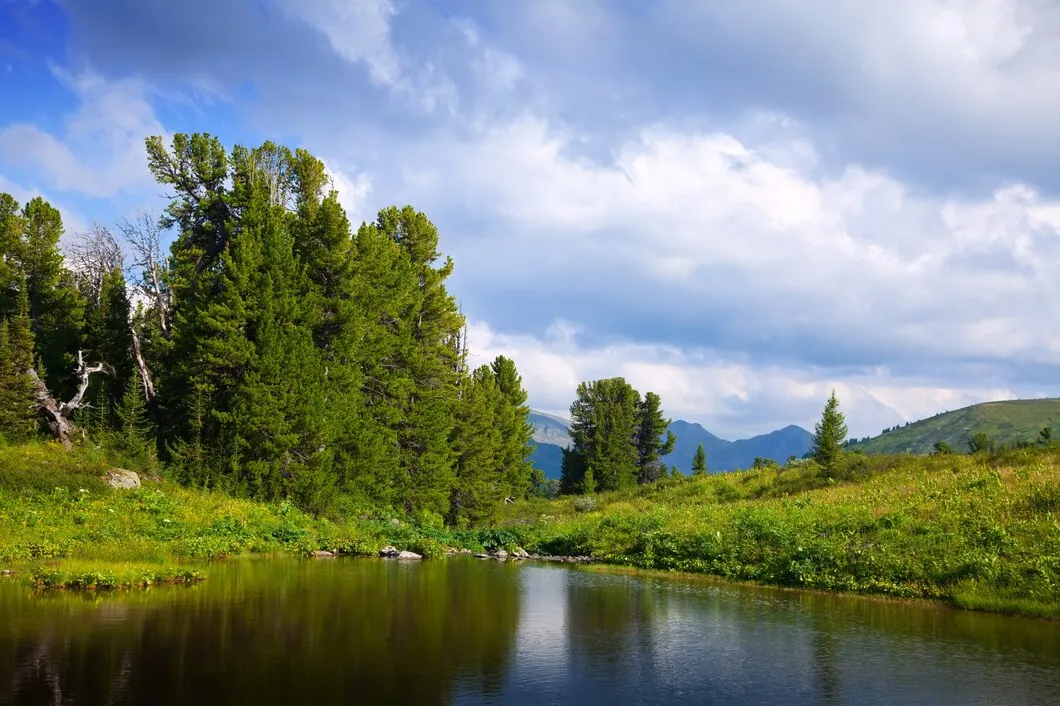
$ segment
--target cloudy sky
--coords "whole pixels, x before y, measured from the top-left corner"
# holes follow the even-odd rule
[[[457,267],[451,285],[469,317],[476,360],[504,353],[516,358],[535,407],[565,414],[578,381],[616,375],[662,395],[666,411],[732,439],[795,423],[811,427],[835,387],[854,436],[983,400],[1060,395],[1060,6],[1052,0],[652,0],[536,0],[520,3],[459,0],[0,0],[0,189],[23,199],[41,193],[62,209],[70,232],[164,203],[146,168],[142,140],[149,134],[207,131],[230,143],[256,144],[268,139],[306,148],[326,161],[353,221],[369,220],[382,205],[411,203],[434,220]]]

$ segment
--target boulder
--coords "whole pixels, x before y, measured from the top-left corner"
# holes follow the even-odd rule
[[[333,552],[325,550],[318,550],[311,552],[310,556],[314,558],[333,558],[337,555]]]
[[[489,554],[481,553],[477,553],[473,555],[475,558],[482,559],[489,559],[490,555]]]
[[[396,548],[391,545],[387,545],[379,551],[380,556],[385,557],[396,557],[401,553]]]
[[[397,554],[396,558],[406,560],[418,560],[422,559],[422,556],[416,553],[409,551],[402,551]]]
[[[0,577],[6,577],[14,575],[15,573],[14,571],[7,569],[2,569],[4,570],[0,570]]]
[[[101,479],[104,483],[114,488],[128,489],[141,487],[140,479],[137,473],[123,469],[117,468],[113,468],[102,475]]]
[[[529,558],[530,555],[521,547],[517,547],[514,552],[515,556],[522,559]]]
[[[505,559],[508,557],[508,553],[504,549],[499,549],[491,552],[491,556],[497,559]]]

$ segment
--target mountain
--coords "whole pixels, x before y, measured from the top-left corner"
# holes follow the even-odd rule
[[[790,455],[800,457],[809,451],[813,435],[801,427],[790,425],[779,430],[746,439],[731,441],[719,438],[698,424],[676,419],[669,427],[677,437],[674,453],[662,458],[667,465],[676,465],[680,471],[686,474],[690,472],[692,459],[698,444],[702,443],[707,456],[708,472],[718,472],[750,468],[757,457],[768,458],[783,464]]]
[[[849,449],[859,449],[868,454],[908,453],[925,454],[932,452],[935,442],[946,441],[955,451],[967,452],[969,439],[980,431],[1003,445],[1012,445],[1019,441],[1034,442],[1043,426],[1051,426],[1060,439],[1060,398],[988,402],[946,412],[884,432],[877,436],[850,444]]]
[[[534,432],[533,439],[535,443],[555,445],[561,447],[568,447],[572,441],[569,435],[569,421],[560,417],[532,410],[529,416],[530,421],[534,426]]]
[[[703,443],[707,456],[708,471],[715,472],[749,468],[757,457],[769,458],[782,463],[791,455],[801,456],[809,450],[813,434],[799,427],[792,425],[770,433],[742,440],[730,441],[715,436],[698,424],[676,419],[669,428],[678,437],[674,452],[662,459],[669,466],[675,464],[682,473],[689,474],[691,467],[691,460],[699,443]],[[534,428],[532,463],[550,478],[560,478],[562,465],[562,449],[571,443],[568,429],[569,422],[563,418],[532,410],[530,418]]]

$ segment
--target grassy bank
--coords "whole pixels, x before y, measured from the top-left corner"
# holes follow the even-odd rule
[[[144,479],[142,488],[130,490],[109,489],[99,478],[112,467],[102,452],[80,448],[68,453],[50,443],[0,448],[0,570],[14,571],[20,578],[41,587],[116,588],[198,580],[197,565],[235,555],[282,553],[304,555],[320,550],[359,555],[374,555],[387,544],[419,553],[428,558],[442,556],[450,546],[480,551],[502,545],[495,531],[451,531],[441,527],[406,522],[382,513],[358,512],[342,522],[311,516],[286,503],[263,503],[233,498],[224,494],[184,488],[174,483]]]
[[[1060,451],[1030,449],[986,456],[876,457],[852,455],[834,482],[822,478],[812,463],[671,481],[622,493],[526,503],[509,508],[505,527],[528,551],[549,554],[585,554],[621,566],[711,574],[728,579],[794,587],[943,600],[967,608],[1060,618]]]

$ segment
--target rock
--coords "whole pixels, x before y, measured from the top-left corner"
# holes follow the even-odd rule
[[[508,557],[508,553],[502,549],[498,549],[491,553],[491,556],[498,559],[505,559]]]
[[[337,555],[333,552],[325,550],[318,550],[311,552],[310,556],[314,558],[333,558]]]
[[[383,557],[396,557],[401,553],[396,548],[391,545],[387,545],[380,550],[379,554]]]
[[[0,570],[0,577],[6,577],[14,575],[15,573],[14,571],[7,569],[3,569],[5,570]]]
[[[475,558],[482,559],[489,559],[490,555],[489,554],[481,553],[477,553],[473,555]]]
[[[418,560],[422,559],[422,556],[416,553],[409,551],[402,551],[397,554],[396,559],[414,560]]]
[[[101,480],[111,487],[125,489],[137,488],[141,487],[140,479],[137,473],[123,469],[117,468],[113,468],[101,476]]]
[[[524,558],[529,558],[530,555],[521,547],[517,547],[514,553],[515,557],[526,559]]]

